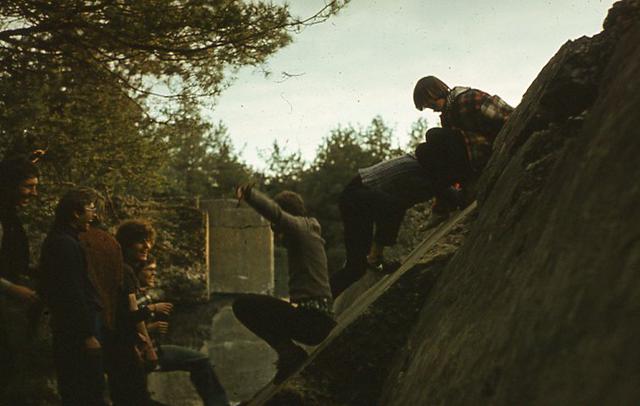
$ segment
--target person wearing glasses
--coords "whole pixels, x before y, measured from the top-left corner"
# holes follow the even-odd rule
[[[166,334],[169,328],[168,314],[162,312],[162,306],[169,304],[155,301],[152,291],[156,285],[157,260],[154,256],[148,255],[147,260],[136,269],[136,274],[140,288],[137,297],[139,307],[151,309],[151,313],[146,320],[147,329],[152,339],[158,355],[158,368],[153,372],[189,371],[191,382],[202,400],[204,406],[228,406],[229,402],[226,393],[217,376],[207,354],[188,347],[169,344],[161,344],[159,340],[160,336]]]
[[[58,388],[63,405],[106,405],[103,395],[104,389],[104,371],[102,363],[102,345],[99,338],[101,333],[100,314],[102,307],[98,293],[89,275],[84,251],[79,243],[79,234],[87,231],[95,215],[95,193],[89,189],[73,189],[63,196],[56,207],[54,223],[42,246],[40,263],[41,283],[41,292],[50,310],[53,341],[54,364],[56,369]]]

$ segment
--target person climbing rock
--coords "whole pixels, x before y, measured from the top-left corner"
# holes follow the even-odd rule
[[[441,124],[442,128],[433,128],[428,130],[425,136],[425,143],[419,145],[416,150],[417,159],[433,177],[436,199],[428,225],[433,226],[448,218],[450,211],[460,205],[470,203],[472,199],[462,194],[459,189],[451,187],[458,182],[467,195],[471,194],[469,184],[476,179],[490,158],[494,140],[514,109],[499,97],[477,89],[459,86],[451,89],[442,81],[434,76],[427,76],[419,79],[414,88],[413,97],[415,107],[421,111],[426,108],[440,113]]]
[[[333,297],[336,298],[351,285],[363,276],[369,267],[389,274],[399,267],[399,262],[388,263],[384,261],[384,247],[394,245],[405,214],[406,210],[418,203],[428,201],[434,197],[434,188],[428,172],[412,154],[406,154],[359,170],[357,175],[346,186],[340,196],[339,207],[343,223],[346,254],[345,266],[331,275],[331,285]]]
[[[272,223],[272,228],[287,249],[288,254],[289,284],[289,302],[268,295],[247,294],[240,297],[233,302],[233,311],[238,320],[255,334],[267,342],[278,353],[277,372],[274,378],[274,383],[280,383],[300,366],[304,362],[308,355],[304,349],[298,345],[294,341],[307,345],[318,345],[327,337],[336,324],[332,311],[332,300],[327,267],[327,260],[319,222],[315,218],[307,216],[306,209],[300,195],[290,191],[281,192],[272,200],[248,184],[237,188],[236,193],[238,200],[244,200],[260,214]]]

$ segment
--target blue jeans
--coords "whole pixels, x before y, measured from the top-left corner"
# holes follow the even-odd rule
[[[195,388],[202,399],[205,406],[217,406],[221,405],[226,406],[229,404],[226,394],[215,373],[207,355],[189,348],[175,345],[159,345],[158,358],[160,370],[165,372],[174,371],[186,371],[190,372],[190,378]]]

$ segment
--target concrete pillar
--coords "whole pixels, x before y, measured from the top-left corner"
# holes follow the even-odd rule
[[[244,203],[237,207],[237,201],[229,199],[218,200],[204,200],[200,202],[200,207],[208,213],[208,225],[209,289],[210,293],[272,293],[274,286],[273,237],[269,223]]]

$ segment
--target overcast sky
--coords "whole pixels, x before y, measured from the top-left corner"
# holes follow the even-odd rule
[[[613,0],[377,0],[353,0],[339,15],[322,24],[310,27],[294,37],[294,42],[270,58],[267,67],[273,74],[266,78],[260,69],[250,68],[241,70],[232,86],[223,93],[213,111],[207,111],[208,118],[226,123],[234,143],[248,163],[257,168],[265,168],[259,152],[268,150],[275,139],[290,152],[300,150],[307,160],[313,159],[317,147],[329,132],[340,125],[366,126],[378,114],[393,128],[400,145],[405,145],[410,125],[420,117],[426,117],[431,127],[439,125],[438,117],[430,112],[418,112],[413,106],[412,93],[415,82],[422,76],[435,75],[451,86],[471,86],[499,96],[515,106],[542,68],[566,41],[597,33]],[[304,17],[323,6],[323,0],[293,0],[293,12]],[[283,72],[294,76],[285,78]]]

